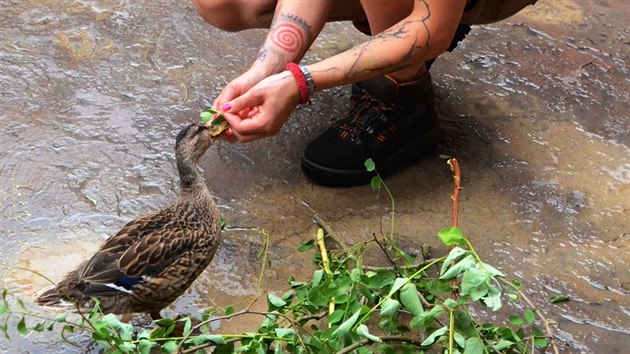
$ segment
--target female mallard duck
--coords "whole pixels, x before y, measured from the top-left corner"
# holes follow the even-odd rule
[[[169,208],[155,212],[129,222],[120,231],[109,238],[91,258],[69,273],[56,287],[44,290],[37,295],[35,301],[42,306],[65,307],[72,305],[79,309],[88,310],[94,306],[92,298],[99,299],[101,310],[105,313],[122,314],[136,312],[149,313],[153,319],[160,318],[160,311],[184,293],[211,261],[219,245],[221,228],[219,211],[201,175],[197,170],[197,162],[227,125],[223,123],[219,128],[209,129],[201,123],[191,125],[182,130],[176,138],[176,160],[180,183],[180,195],[178,201]]]

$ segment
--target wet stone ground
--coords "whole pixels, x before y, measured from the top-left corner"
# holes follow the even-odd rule
[[[439,154],[456,155],[463,169],[460,224],[485,260],[521,281],[536,305],[553,321],[564,353],[625,353],[630,339],[630,85],[630,11],[622,0],[539,0],[539,4],[502,23],[476,27],[458,49],[439,58],[432,69],[444,138],[436,153],[385,180],[396,200],[396,232],[402,245],[413,252],[428,244],[436,255],[445,252],[434,235],[450,222],[451,172]],[[128,220],[172,203],[178,194],[173,149],[175,134],[209,104],[227,82],[250,65],[266,32],[261,30],[228,35],[202,22],[189,2],[41,0],[1,0],[0,27],[0,275],[6,287],[26,301],[47,282],[32,273],[10,269],[21,267],[36,270],[57,281]],[[304,278],[313,272],[309,254],[295,252],[300,243],[314,237],[313,211],[330,224],[335,232],[350,244],[371,238],[388,214],[388,204],[367,187],[328,189],[308,183],[297,166],[303,147],[349,107],[347,87],[321,92],[312,105],[299,109],[278,136],[250,144],[217,144],[203,158],[204,175],[226,219],[227,229],[215,260],[187,294],[164,313],[196,313],[201,307],[224,307],[254,295],[261,265],[256,256],[264,242],[258,228],[270,234],[269,268],[264,275],[264,289],[284,293],[289,276]],[[351,47],[364,38],[345,23],[329,25],[303,61],[310,63]],[[0,339],[0,353],[81,352],[52,334]],[[251,330],[251,318],[222,323],[219,329],[227,333]],[[571,301],[552,306],[547,301],[553,295],[568,295]],[[89,339],[79,336],[74,339],[89,346]]]

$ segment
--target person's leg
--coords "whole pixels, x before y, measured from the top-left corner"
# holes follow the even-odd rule
[[[213,26],[226,31],[239,31],[252,28],[263,28],[271,22],[276,3],[274,0],[259,0],[255,1],[243,0],[193,0],[194,5],[202,18]]]
[[[272,0],[192,0],[202,18],[207,22],[220,29],[232,32],[255,28],[269,28],[273,19],[274,12],[278,1]],[[331,15],[327,22],[336,21],[366,21],[366,17],[359,0],[343,1],[334,1],[332,6]]]

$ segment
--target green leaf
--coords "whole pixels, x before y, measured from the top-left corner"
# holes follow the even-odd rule
[[[461,229],[457,227],[445,227],[438,232],[438,237],[447,245],[466,245],[465,239],[463,233]]]
[[[1,315],[7,312],[8,310],[8,306],[3,304],[1,305],[0,306],[0,315]]]
[[[370,288],[375,289],[381,289],[393,283],[395,279],[393,273],[389,271],[378,271],[380,272],[367,271],[362,279],[363,283]]]
[[[331,336],[331,337],[336,338],[346,335],[350,330],[357,320],[360,314],[361,310],[362,309],[359,309],[348,319],[341,324],[337,329],[335,329]]]
[[[274,354],[281,354],[283,353],[283,349],[282,344],[280,341],[277,341],[275,345]]]
[[[542,348],[546,347],[548,344],[548,343],[547,339],[543,338],[537,338],[533,340],[535,341],[534,342],[535,346]]]
[[[291,338],[295,337],[295,330],[292,328],[276,328],[275,331],[276,336],[280,338],[282,338],[286,337]]]
[[[327,321],[329,324],[333,324],[339,322],[343,317],[345,313],[345,311],[340,309],[336,309],[332,314],[328,316]]]
[[[391,296],[402,287],[409,281],[409,278],[396,278],[390,290],[388,295]]]
[[[27,311],[27,308],[23,301],[21,299],[17,299],[16,301],[21,310],[26,311]]]
[[[201,121],[205,123],[206,122],[207,122],[212,118],[213,114],[208,112],[204,112],[206,111],[200,113],[200,115]]]
[[[497,351],[501,351],[504,349],[506,349],[514,345],[514,342],[502,339],[496,344],[491,347]]]
[[[263,321],[261,325],[261,328],[266,328],[271,327],[275,324],[276,318],[275,312],[273,312],[273,313],[265,315],[265,319]]]
[[[298,251],[303,252],[305,252],[313,248],[315,243],[315,242],[314,238],[303,243],[299,246]]]
[[[118,319],[116,315],[110,313],[102,317],[100,321],[96,322],[96,324],[104,324],[108,326],[117,332],[123,340],[131,340],[133,335],[133,326],[127,323],[123,323]]]
[[[569,301],[570,298],[568,296],[562,295],[558,295],[551,297],[549,300],[550,303],[554,304],[562,302]]]
[[[233,342],[232,342],[222,345],[216,347],[212,353],[215,354],[233,354],[235,351],[234,346],[235,348],[235,343]]]
[[[222,344],[226,343],[222,335],[208,334],[201,334],[201,335],[193,337],[186,341],[186,343],[191,343],[194,345],[199,345],[211,342],[215,344]]]
[[[318,307],[326,306],[329,302],[329,297],[325,296],[322,292],[320,288],[314,288],[309,292],[307,297],[310,302],[314,305]]]
[[[147,329],[143,329],[140,333],[137,334],[137,339],[139,340],[146,339],[150,339],[151,337],[151,330]]]
[[[374,342],[382,342],[381,338],[377,336],[371,334],[370,335],[368,327],[364,324],[362,324],[357,327],[356,332],[358,334]]]
[[[192,320],[189,318],[185,318],[181,320],[179,320],[184,322],[184,325],[183,336],[187,336],[191,333],[192,329]]]
[[[287,303],[283,300],[274,294],[268,293],[267,298],[268,298],[268,302],[275,307],[279,308],[285,306]]]
[[[434,306],[430,311],[426,311],[415,317],[411,320],[410,326],[413,328],[420,328],[425,327],[431,323],[434,318],[442,314],[445,310],[440,306]]]
[[[447,298],[444,302],[444,306],[447,308],[454,308],[459,305],[458,304],[457,301],[454,300],[450,298]]]
[[[140,354],[150,354],[153,347],[157,345],[156,343],[145,339],[139,341],[137,345],[137,349]]]
[[[471,252],[463,249],[459,247],[454,247],[449,253],[447,257],[444,261],[441,268],[440,274],[443,274],[452,263],[454,261],[458,259],[462,256]]]
[[[350,277],[351,281],[356,283],[360,282],[362,273],[362,269],[360,268],[353,268],[350,272]]]
[[[230,306],[225,309],[225,314],[226,316],[230,316],[230,315],[234,314],[234,308],[231,306]]]
[[[37,323],[33,328],[34,331],[39,332],[43,332],[45,329],[45,323],[43,322],[39,322],[41,323]]]
[[[371,172],[375,171],[375,165],[374,161],[370,158],[366,159],[368,160],[365,160],[364,164],[366,168],[367,172]]]
[[[500,271],[494,267],[486,263],[482,263],[484,269],[493,277],[497,276],[504,277],[506,276]]]
[[[472,300],[476,301],[486,295],[489,290],[488,282],[490,278],[489,274],[475,264],[475,265],[467,269],[464,273],[461,283],[461,295],[465,296],[470,295]]]
[[[516,315],[510,315],[508,318],[508,319],[513,325],[518,326],[522,326],[524,323],[523,319],[520,317]]]
[[[163,318],[155,321],[155,322],[157,325],[165,327],[173,324],[174,322],[172,319],[168,318]]]
[[[11,338],[9,337],[8,332],[8,325],[5,323],[4,325],[0,325],[0,332],[2,332],[7,340]]]
[[[224,122],[225,120],[224,116],[223,115],[219,115],[218,117],[214,119],[211,123],[211,126],[216,126]]]
[[[381,305],[381,317],[388,318],[392,318],[397,315],[401,305],[398,301],[391,298],[387,298]]]
[[[17,330],[22,336],[26,336],[27,335],[29,331],[26,325],[24,316],[22,317],[18,323],[17,326]]]
[[[484,345],[482,341],[477,337],[471,337],[467,339],[466,340],[465,345],[465,349],[463,354],[482,354],[484,351]]]
[[[438,278],[444,280],[446,279],[450,279],[455,277],[476,264],[476,261],[473,255],[468,255],[461,260],[457,263],[449,266],[448,270]]]
[[[314,271],[312,279],[312,285],[313,287],[317,287],[323,277],[323,270],[319,269],[319,270]]]
[[[381,177],[377,175],[378,176],[374,176],[371,178],[370,185],[373,190],[377,190],[381,188],[383,182]]]
[[[537,327],[536,326],[532,326],[532,334],[536,337],[544,337],[545,335],[542,330],[541,330]]]
[[[501,297],[501,293],[499,290],[492,286],[489,287],[488,295],[482,299],[485,304],[494,311],[495,311],[499,310],[502,306]]]
[[[217,112],[217,111],[210,108],[208,108],[206,109],[200,113],[201,122],[203,123],[207,123]]]
[[[430,346],[439,339],[438,338],[442,336],[448,332],[448,328],[449,327],[445,326],[436,330],[424,340],[421,344],[421,346],[426,347]]]
[[[54,319],[55,322],[61,323],[66,321],[66,314],[59,314],[61,315],[57,315]]]
[[[408,283],[401,288],[400,295],[400,300],[405,309],[406,309],[410,312],[415,316],[421,314],[424,310],[417,291],[416,285],[412,283]]]
[[[178,343],[175,341],[168,341],[162,345],[162,347],[166,352],[171,353],[175,353],[178,347]]]
[[[528,310],[524,312],[524,316],[528,324],[530,324],[534,322],[536,317],[535,312],[531,310]]]

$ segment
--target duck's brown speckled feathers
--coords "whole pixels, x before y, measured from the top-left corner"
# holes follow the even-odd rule
[[[170,207],[131,221],[117,233],[109,238],[89,260],[70,273],[56,287],[45,291],[35,298],[38,303],[45,306],[58,306],[65,302],[71,302],[85,309],[92,307],[92,297],[99,299],[102,312],[109,313],[147,312],[154,315],[171,303],[187,289],[211,261],[218,247],[220,238],[220,217],[218,209],[196,168],[196,163],[212,142],[212,135],[203,127],[192,125],[183,130],[178,136],[176,152],[178,169],[180,174],[180,197],[177,203]]]

